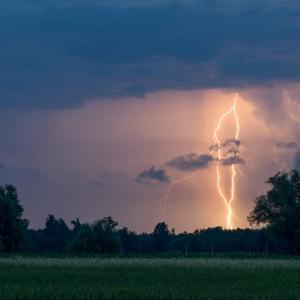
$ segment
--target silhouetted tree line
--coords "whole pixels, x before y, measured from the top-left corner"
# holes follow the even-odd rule
[[[284,249],[280,243],[269,235],[266,229],[255,230],[251,229],[247,229],[225,230],[220,227],[197,230],[192,233],[185,232],[176,234],[174,229],[170,231],[167,224],[163,222],[157,224],[152,233],[146,233],[138,234],[125,228],[117,229],[117,223],[110,217],[106,217],[91,224],[83,223],[78,219],[71,222],[72,226],[70,229],[62,219],[56,219],[53,215],[49,215],[45,224],[45,228],[37,230],[27,230],[25,234],[27,243],[24,246],[23,250],[27,252],[52,252],[56,253],[63,252],[71,252],[84,255],[89,254],[107,254],[111,253],[132,254],[132,253],[141,254],[159,253],[170,252],[176,253],[180,252],[185,254],[199,252],[219,253],[226,252],[244,252],[263,253],[268,252],[279,253],[283,253]]]
[[[289,254],[300,254],[300,176],[299,171],[293,170],[288,173],[278,173],[267,181],[272,187],[266,194],[256,198],[255,207],[248,217],[249,225],[258,224],[266,225],[261,229],[245,229],[225,230],[219,227],[197,230],[192,233],[185,232],[176,234],[174,229],[170,230],[165,222],[158,223],[152,233],[146,233],[138,234],[126,228],[118,229],[118,223],[111,217],[106,217],[93,223],[83,223],[78,219],[72,220],[69,227],[62,218],[56,218],[53,214],[47,217],[44,228],[36,230],[28,229],[29,222],[22,217],[23,209],[19,202],[16,188],[10,184],[0,188],[0,251],[5,252],[13,252],[20,251],[32,253],[76,253],[81,255],[118,253],[123,254],[142,254],[171,252],[187,254],[201,252],[218,253],[239,252]]]

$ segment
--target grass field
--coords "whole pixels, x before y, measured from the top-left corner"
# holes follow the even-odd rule
[[[162,259],[157,258],[149,259],[135,259],[117,258],[105,259],[93,258],[87,259],[75,258],[61,259],[49,258],[45,259],[37,258],[20,258],[11,259],[0,258],[0,299],[136,299],[246,299],[300,299],[300,260],[285,259],[222,259],[218,258],[212,259],[196,258],[186,259],[182,258]]]

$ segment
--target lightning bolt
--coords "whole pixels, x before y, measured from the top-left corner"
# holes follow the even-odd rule
[[[217,175],[217,186],[219,194],[223,201],[226,207],[227,211],[227,218],[226,216],[227,224],[227,229],[233,229],[232,222],[232,216],[233,214],[232,203],[235,197],[236,185],[235,181],[236,177],[236,168],[234,164],[232,164],[231,169],[231,190],[230,197],[228,200],[222,188],[221,183],[220,165],[222,157],[221,149],[222,145],[218,136],[218,132],[222,126],[223,120],[229,116],[229,115],[233,113],[235,119],[236,127],[235,140],[238,140],[240,128],[239,119],[236,110],[238,95],[237,93],[234,98],[233,104],[228,111],[223,114],[220,118],[216,128],[215,129],[213,137],[214,144],[217,146],[217,163],[216,167]]]
[[[166,215],[166,202],[171,194],[173,190],[173,188],[177,185],[189,180],[194,177],[195,173],[195,171],[192,172],[192,173],[185,177],[181,178],[177,180],[175,180],[169,185],[167,190],[165,194],[162,198],[155,200],[149,203],[152,204],[159,202],[165,205],[162,206],[164,206],[163,213],[164,217]]]
[[[194,170],[191,174],[183,178],[176,180],[175,180],[171,183],[170,184],[166,193],[163,197],[157,200],[152,201],[151,204],[154,203],[163,201],[168,199],[175,185],[182,183],[194,177],[195,173]]]

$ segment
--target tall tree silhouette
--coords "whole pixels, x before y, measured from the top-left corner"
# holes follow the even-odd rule
[[[56,219],[55,216],[50,214],[46,220],[45,227],[43,230],[43,235],[42,233],[43,238],[42,243],[42,248],[49,251],[64,251],[66,248],[67,243],[71,238],[72,233],[62,218]]]
[[[267,183],[271,185],[271,189],[264,195],[259,196],[256,200],[255,207],[248,217],[250,225],[257,224],[255,225],[265,224],[279,237],[285,241],[287,245],[287,249],[290,254],[300,254],[300,178],[298,170],[293,170],[289,173],[280,172],[268,179]]]
[[[19,250],[21,243],[22,245],[25,230],[27,229],[29,223],[27,219],[22,218],[23,211],[23,207],[20,205],[18,197],[17,190],[13,185],[5,185],[4,187],[0,187],[0,250],[7,252],[13,252]]]
[[[155,226],[153,234],[153,239],[155,252],[162,252],[166,251],[167,247],[168,244],[171,238],[171,234],[168,228],[168,225],[164,222],[160,222],[162,223],[159,223]]]

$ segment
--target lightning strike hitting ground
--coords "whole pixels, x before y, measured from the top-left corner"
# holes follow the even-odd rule
[[[220,195],[223,200],[227,210],[227,214],[226,218],[227,224],[227,229],[233,229],[232,220],[233,213],[232,204],[235,198],[236,184],[236,178],[237,170],[235,164],[231,164],[231,183],[230,198],[228,199],[225,194],[223,190],[221,182],[220,165],[222,161],[222,144],[218,136],[218,133],[222,126],[223,121],[231,114],[234,116],[236,125],[236,132],[234,138],[234,140],[238,142],[240,127],[238,115],[236,110],[238,95],[237,93],[234,98],[233,104],[228,111],[223,114],[220,118],[217,126],[214,131],[213,140],[214,144],[213,147],[217,152],[217,163],[216,167],[217,173],[217,188]],[[171,194],[175,186],[189,180],[194,177],[196,171],[193,171],[192,173],[185,177],[174,181],[169,185],[166,194],[161,198],[150,202],[151,205],[158,202],[162,204],[163,210],[165,215],[166,207],[166,202]],[[239,151],[233,152],[233,156],[239,156]]]
[[[236,168],[234,164],[232,164],[231,169],[231,194],[229,199],[226,197],[222,187],[220,169],[220,165],[222,158],[221,148],[222,146],[221,142],[218,136],[218,132],[222,126],[224,119],[233,113],[235,119],[236,125],[236,129],[235,140],[238,141],[239,134],[240,128],[238,116],[236,110],[238,96],[236,93],[232,107],[220,117],[217,127],[215,129],[213,139],[214,143],[217,147],[217,164],[216,168],[217,172],[217,186],[220,196],[223,200],[227,210],[227,229],[233,229],[232,221],[232,217],[233,213],[232,204],[235,198],[235,193],[236,185],[235,181],[236,177]],[[237,155],[239,154],[234,154]]]

